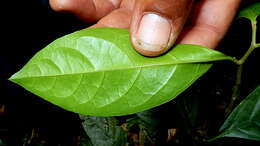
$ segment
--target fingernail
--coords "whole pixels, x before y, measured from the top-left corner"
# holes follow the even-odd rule
[[[136,40],[138,44],[139,47],[144,50],[151,51],[158,51],[162,49],[166,49],[170,37],[171,29],[171,25],[169,21],[165,18],[156,14],[149,13],[151,14],[145,14],[142,18],[140,22],[139,28],[136,35]]]

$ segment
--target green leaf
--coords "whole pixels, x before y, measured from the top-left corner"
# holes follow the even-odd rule
[[[145,57],[139,54],[133,49],[129,40],[129,35],[128,30],[124,29],[108,28],[95,28],[82,30],[68,35],[56,40],[39,52],[18,72],[11,77],[10,80],[22,86],[33,93],[67,110],[87,115],[104,116],[126,115],[142,111],[159,105],[169,101],[174,98],[188,87],[210,68],[211,64],[198,62],[206,62],[220,60],[232,60],[232,58],[224,55],[222,53],[199,46],[189,45],[178,45],[168,53],[162,56],[154,58]]]
[[[246,18],[254,22],[255,22],[257,18],[260,13],[260,2],[256,3],[248,7],[243,9],[244,10],[241,10],[238,16],[238,18]]]
[[[198,119],[200,103],[199,99],[199,93],[193,89],[194,90],[186,90],[184,94],[182,94],[181,98],[178,98],[176,102],[180,114],[183,119],[183,122],[187,132],[191,132],[191,128],[192,130],[196,124],[196,123]]]
[[[0,146],[5,146],[5,145],[0,138]]]
[[[90,139],[89,138],[85,138],[85,137],[81,139],[80,138],[80,142],[79,146],[93,146],[93,144],[92,144]]]
[[[91,141],[90,137],[86,135],[88,134],[84,133],[81,137],[80,135],[79,144],[79,146],[94,146]],[[84,118],[81,119],[83,120],[82,123],[86,122],[84,120]],[[84,124],[83,127],[84,129]]]
[[[161,111],[155,108],[152,109],[137,113],[136,116],[136,124],[138,125],[139,129],[139,144],[142,145],[159,145],[163,142],[160,140],[164,138],[161,137],[164,137],[162,133],[163,133],[162,127],[159,127],[160,124],[162,124],[161,121],[162,120],[160,115],[161,115]]]
[[[99,117],[87,116],[81,115],[81,120],[85,121],[82,123],[84,128],[84,129],[91,140],[91,142],[93,145],[94,146],[125,146],[127,142],[127,133],[119,126],[118,125],[118,120],[113,117]]]
[[[255,140],[260,140],[260,86],[258,86],[250,95],[239,104],[229,116],[220,129],[221,134],[215,138],[228,137],[235,137],[248,139]]]

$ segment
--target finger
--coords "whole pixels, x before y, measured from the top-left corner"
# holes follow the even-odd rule
[[[224,36],[228,29],[235,15],[241,1],[242,0],[202,0],[196,6],[193,12],[191,13],[193,14],[191,24],[186,28],[185,29],[179,38],[181,40],[177,41],[184,44],[195,44],[205,46],[211,48],[215,48]]]
[[[137,51],[146,56],[157,56],[165,52],[172,46],[181,30],[190,10],[193,0],[138,0],[135,4],[133,16],[131,22],[130,30],[131,32],[131,40],[134,47]]]
[[[104,17],[100,20],[99,19],[98,23],[92,26],[90,27],[92,28],[101,27],[105,27],[122,28],[129,28],[130,24],[130,22],[132,14],[130,10],[129,9],[121,8],[116,10],[115,10],[108,15]]]
[[[81,19],[88,22],[95,22],[109,13],[120,6],[121,0],[50,0],[49,2],[51,6],[55,11],[68,12],[72,13]]]
[[[136,1],[139,1],[137,0],[122,0],[120,6],[120,8],[124,8],[129,10],[132,11],[133,11],[135,4]]]
[[[98,21],[98,23],[92,26],[91,27],[91,28],[96,27],[106,27],[123,28],[129,28],[130,24],[130,21],[132,16],[132,12],[134,8],[134,6],[135,0],[122,0],[121,5],[120,3],[120,8],[113,11],[109,14]]]

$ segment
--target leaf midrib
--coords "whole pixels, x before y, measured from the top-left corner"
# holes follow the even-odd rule
[[[92,73],[108,72],[112,71],[129,70],[134,69],[145,68],[157,66],[157,67],[160,66],[176,65],[183,64],[197,64],[204,63],[209,64],[211,63],[207,63],[205,62],[217,61],[215,60],[199,60],[201,61],[196,61],[175,63],[171,63],[157,64],[145,65],[141,66],[137,66],[125,68],[108,69],[92,71],[79,73],[68,73],[64,74],[50,75],[33,76],[27,77],[19,77],[21,78],[17,77],[18,78],[14,77],[15,78],[11,77],[10,80],[17,80],[30,78],[34,78],[49,77],[58,77],[74,75],[78,75]],[[227,59],[223,57],[223,59],[218,59],[221,60]]]

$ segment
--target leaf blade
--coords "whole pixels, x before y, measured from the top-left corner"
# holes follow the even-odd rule
[[[232,58],[216,51],[199,46],[187,45],[178,45],[168,53],[160,57],[154,58],[147,58],[135,52],[130,43],[128,30],[123,29],[103,28],[97,29],[87,29],[76,32],[56,40],[39,52],[17,73],[12,76],[10,80],[21,85],[26,89],[54,104],[68,110],[83,114],[99,116],[106,116],[130,114],[154,107],[171,100],[187,88],[197,79],[209,69],[211,65],[207,62],[219,60],[231,60]]]
[[[258,16],[259,14],[260,16],[260,3],[258,3],[260,2],[256,3],[246,8],[245,8],[239,12],[238,17],[239,18],[246,18],[250,20],[255,22]]]
[[[259,120],[260,114],[260,86],[258,86],[254,91],[239,104],[229,116],[224,123],[220,129],[221,134],[215,138],[228,137],[235,137],[248,139],[255,140],[260,140],[260,118]]]

